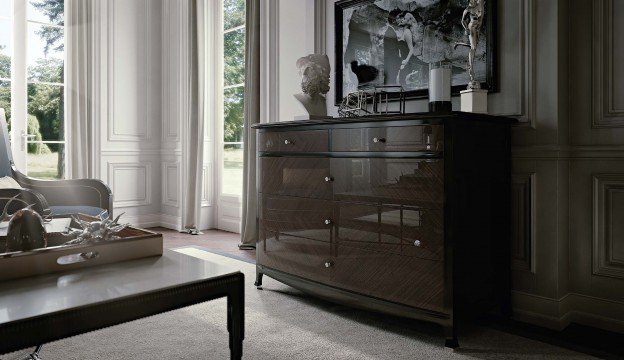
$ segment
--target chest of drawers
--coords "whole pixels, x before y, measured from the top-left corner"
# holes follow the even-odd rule
[[[260,287],[263,273],[296,288],[333,300],[366,308],[438,323],[446,329],[447,346],[457,346],[456,322],[460,315],[477,314],[493,307],[509,309],[510,155],[510,129],[511,119],[463,113],[448,113],[273,123],[257,125],[259,205],[256,285]]]

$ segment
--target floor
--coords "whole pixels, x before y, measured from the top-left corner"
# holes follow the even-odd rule
[[[624,345],[620,339],[621,335],[593,328],[573,324],[564,331],[560,332],[553,331],[530,325],[511,321],[485,320],[486,326],[507,332],[565,348],[589,354],[605,359],[624,359]],[[255,264],[256,250],[241,250],[237,247],[240,242],[240,235],[233,233],[217,230],[205,230],[203,235],[191,235],[159,227],[149,229],[163,234],[164,248],[169,249],[190,246],[198,246],[215,253],[231,257]]]
[[[206,230],[200,235],[191,235],[160,227],[149,229],[163,234],[163,244],[164,248],[168,249],[186,246],[200,246],[216,253],[220,253],[223,255],[230,255],[235,258],[239,258],[242,260],[250,261],[255,263],[256,255],[255,250],[241,250],[237,247],[240,242],[240,234],[232,233],[219,230]]]

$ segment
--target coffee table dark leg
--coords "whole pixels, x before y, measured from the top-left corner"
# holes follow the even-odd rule
[[[42,348],[42,345],[38,345],[34,351],[33,353],[32,353],[27,357],[22,360],[41,360],[41,358],[39,354]]]
[[[239,281],[237,285],[231,289],[227,297],[228,309],[228,317],[229,344],[231,355],[231,359],[238,360],[242,358],[244,331],[244,275],[240,273]]]

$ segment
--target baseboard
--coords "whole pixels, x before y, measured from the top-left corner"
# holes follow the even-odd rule
[[[183,231],[182,218],[179,216],[164,214],[143,214],[141,215],[123,215],[120,222],[125,223],[129,223],[134,226],[142,228],[157,227],[162,227],[173,230],[179,231]],[[221,230],[240,233],[240,225],[236,226],[228,223],[224,224],[229,226]],[[213,228],[209,222],[208,226],[202,225],[208,229]],[[206,230],[203,227],[202,230]]]
[[[182,231],[182,222],[181,217],[174,216],[165,214],[150,214],[128,215],[124,214],[120,219],[120,223],[128,223],[133,226],[141,228],[162,227],[178,231]]]
[[[577,323],[619,333],[624,333],[624,303],[606,299],[602,299],[578,293],[570,293],[559,299],[554,299],[513,290],[512,295],[514,319],[559,331],[563,330],[572,323]]]
[[[624,302],[614,301],[576,293],[570,293],[563,301],[562,307],[569,323],[578,323],[614,332],[624,333]]]
[[[178,231],[182,231],[183,229],[182,222],[182,218],[178,216],[176,216],[165,214],[160,214],[160,226],[165,228],[174,230]]]
[[[143,228],[147,228],[161,226],[161,214],[149,214],[131,215],[123,214],[120,219],[120,223],[128,223],[136,227]]]
[[[218,228],[225,231],[236,233],[241,233],[241,224],[239,220],[232,220],[221,218],[223,219],[219,219],[218,224]]]

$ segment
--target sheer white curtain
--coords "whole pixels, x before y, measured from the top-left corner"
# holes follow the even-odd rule
[[[244,129],[244,157],[243,188],[242,231],[240,249],[255,248],[258,231],[257,216],[258,197],[256,179],[256,141],[255,130],[251,128],[251,125],[260,121],[260,0],[246,0],[246,47],[245,56],[246,68],[244,98],[244,112],[245,116]]]
[[[93,18],[93,0],[66,0],[66,53],[67,58],[65,78],[66,82],[65,91],[65,106],[67,145],[66,149],[68,169],[67,174],[68,178],[92,178],[95,174],[94,163],[93,128],[94,130],[93,101],[94,71],[93,40],[92,36],[94,27]]]
[[[186,146],[186,174],[185,201],[183,211],[183,224],[186,232],[193,234],[199,234],[203,173],[204,138],[207,97],[206,91],[207,87],[206,80],[209,49],[206,46],[206,36],[210,33],[207,28],[208,24],[208,5],[206,0],[191,0],[189,8],[189,39],[190,43],[189,100],[190,109],[187,110],[188,118],[183,120],[187,123]]]

